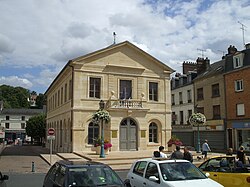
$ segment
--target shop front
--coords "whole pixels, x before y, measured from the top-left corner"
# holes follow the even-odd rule
[[[235,140],[234,144],[236,145],[235,149],[237,149],[241,146],[244,146],[245,150],[245,151],[250,152],[250,121],[246,121],[242,122],[242,121],[240,122],[232,122],[232,126],[234,134]]]

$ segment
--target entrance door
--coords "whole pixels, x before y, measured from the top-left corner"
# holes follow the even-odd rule
[[[120,125],[120,150],[137,150],[137,127],[136,123],[133,119],[129,118],[127,118],[123,120]]]

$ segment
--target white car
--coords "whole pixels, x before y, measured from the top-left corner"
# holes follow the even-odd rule
[[[193,187],[197,186],[206,187],[223,187],[222,185],[210,179],[203,173],[193,164],[186,160],[179,160],[159,159],[148,158],[144,159],[141,159],[134,162],[129,171],[127,175],[127,179],[125,181],[125,186],[130,187]]]

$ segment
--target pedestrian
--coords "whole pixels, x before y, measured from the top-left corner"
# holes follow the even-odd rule
[[[233,154],[233,149],[232,148],[228,148],[226,155],[228,156],[232,156]]]
[[[176,145],[176,149],[171,155],[170,159],[183,159],[184,155],[180,150],[180,146]]]
[[[208,140],[205,140],[202,146],[202,155],[204,155],[204,160],[207,160],[207,153],[211,151],[211,150],[208,144]]]
[[[153,156],[155,158],[167,158],[167,156],[164,152],[163,154],[164,148],[164,146],[159,146],[159,151],[154,151]]]
[[[192,163],[193,162],[193,158],[192,154],[187,146],[185,146],[184,149],[184,154],[183,159],[190,161]]]
[[[242,146],[240,146],[239,150],[237,152],[236,157],[238,160],[239,161],[243,163],[241,164],[246,164],[246,156],[244,152],[244,147]]]

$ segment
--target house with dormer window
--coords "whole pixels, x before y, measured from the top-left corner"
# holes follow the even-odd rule
[[[53,143],[53,150],[59,152],[87,151],[91,150],[94,139],[100,137],[101,132],[101,128],[100,124],[94,124],[91,119],[94,112],[98,111],[100,99],[105,102],[105,109],[109,112],[111,119],[109,123],[104,125],[104,139],[109,141],[112,145],[112,151],[122,151],[130,150],[132,151],[154,149],[161,145],[167,147],[166,143],[171,138],[171,108],[170,75],[173,71],[170,67],[155,58],[131,43],[127,41],[125,41],[68,61],[68,62],[49,87],[45,94],[47,98],[47,128],[54,128],[56,137]]]

